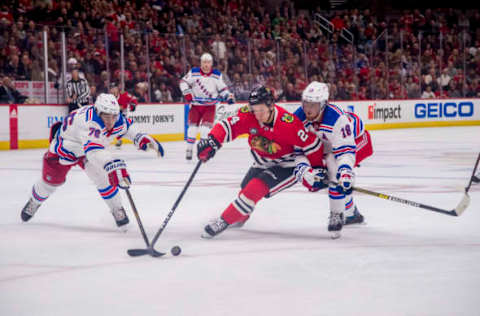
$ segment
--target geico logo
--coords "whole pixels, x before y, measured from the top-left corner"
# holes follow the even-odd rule
[[[372,120],[375,119],[383,119],[384,122],[388,119],[401,119],[401,106],[399,105],[395,107],[379,107],[375,104],[373,105],[369,105],[368,108],[368,119]]]
[[[474,106],[472,102],[462,102],[458,103],[452,102],[448,102],[444,103],[417,103],[415,106],[415,118],[439,118],[444,117],[448,118],[453,117],[469,117],[473,116],[474,110]]]

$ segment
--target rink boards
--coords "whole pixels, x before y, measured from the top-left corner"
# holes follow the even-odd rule
[[[332,102],[347,111],[356,113],[364,122],[367,128],[371,130],[377,129],[476,125],[480,125],[480,99],[435,99],[346,101]],[[44,148],[48,146],[49,129],[53,123],[63,120],[67,113],[67,106],[38,104],[32,105],[0,105],[0,149]],[[187,125],[188,106],[176,103],[174,104],[141,104],[129,117],[138,125],[140,129],[152,135],[160,141],[183,141]],[[218,104],[216,119],[220,120],[235,114],[238,109],[247,103],[238,103],[233,105],[223,104]],[[292,113],[300,106],[300,102],[280,102],[279,104]]]

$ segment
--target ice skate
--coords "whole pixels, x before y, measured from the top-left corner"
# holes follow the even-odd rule
[[[204,231],[204,233],[200,236],[203,238],[210,239],[214,237],[222,232],[229,227],[229,224],[221,217],[211,222],[211,223],[205,226]]]
[[[187,149],[186,152],[186,160],[192,160],[193,150],[191,149]]]
[[[114,218],[116,222],[117,227],[119,227],[122,231],[126,231],[127,229],[127,224],[129,223],[129,219],[123,207],[117,209],[115,209],[111,211]]]
[[[21,215],[21,219],[25,222],[29,221],[34,215],[40,206],[40,204],[35,202],[31,197],[29,200],[22,210]]]
[[[243,220],[239,221],[229,225],[228,227],[229,229],[234,228],[238,228],[238,229],[243,227],[248,220],[250,216],[247,217]]]
[[[330,214],[328,227],[328,231],[331,233],[331,237],[332,239],[336,239],[340,237],[341,236],[341,232],[343,225],[344,220],[343,217],[343,213],[339,213],[333,212],[331,210]]]
[[[355,205],[354,211],[352,216],[349,216],[345,217],[345,221],[344,225],[359,224],[365,223],[364,222],[364,217],[358,210],[356,206]]]

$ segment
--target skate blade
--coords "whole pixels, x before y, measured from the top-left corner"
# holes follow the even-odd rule
[[[331,234],[330,235],[331,239],[337,239],[341,237],[341,232],[339,231],[333,231],[329,233]]]
[[[368,222],[364,221],[360,223],[357,223],[345,224],[344,223],[343,228],[355,227],[359,227],[366,226]]]
[[[214,236],[209,235],[211,234],[206,233],[202,233],[201,236],[202,239],[213,239]]]
[[[123,233],[127,233],[128,231],[128,224],[118,227],[117,228],[119,232]]]

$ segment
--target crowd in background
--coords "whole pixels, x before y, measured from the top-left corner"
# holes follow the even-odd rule
[[[77,68],[83,73],[90,87],[91,97],[108,90],[111,83],[120,83],[122,76],[120,62],[120,37],[123,33],[125,63],[124,74],[125,90],[136,96],[140,102],[159,102],[182,101],[182,96],[178,87],[179,80],[191,67],[199,65],[199,57],[204,52],[210,52],[215,58],[214,66],[222,71],[228,84],[238,100],[244,100],[254,85],[264,84],[273,90],[278,101],[297,101],[309,81],[316,80],[329,83],[332,99],[343,100],[454,97],[480,97],[480,10],[436,9],[395,11],[381,18],[369,9],[331,10],[299,10],[292,1],[286,1],[276,7],[268,7],[265,3],[242,0],[222,1],[192,0],[156,1],[56,0],[44,1],[23,0],[19,1],[5,1],[0,7],[0,75],[17,80],[43,81],[44,76],[42,30],[48,30],[48,77],[61,89],[62,58],[61,31],[66,33],[67,72]],[[332,23],[334,29],[330,33],[314,22],[317,13]],[[341,30],[346,28],[353,36],[353,46]]]

